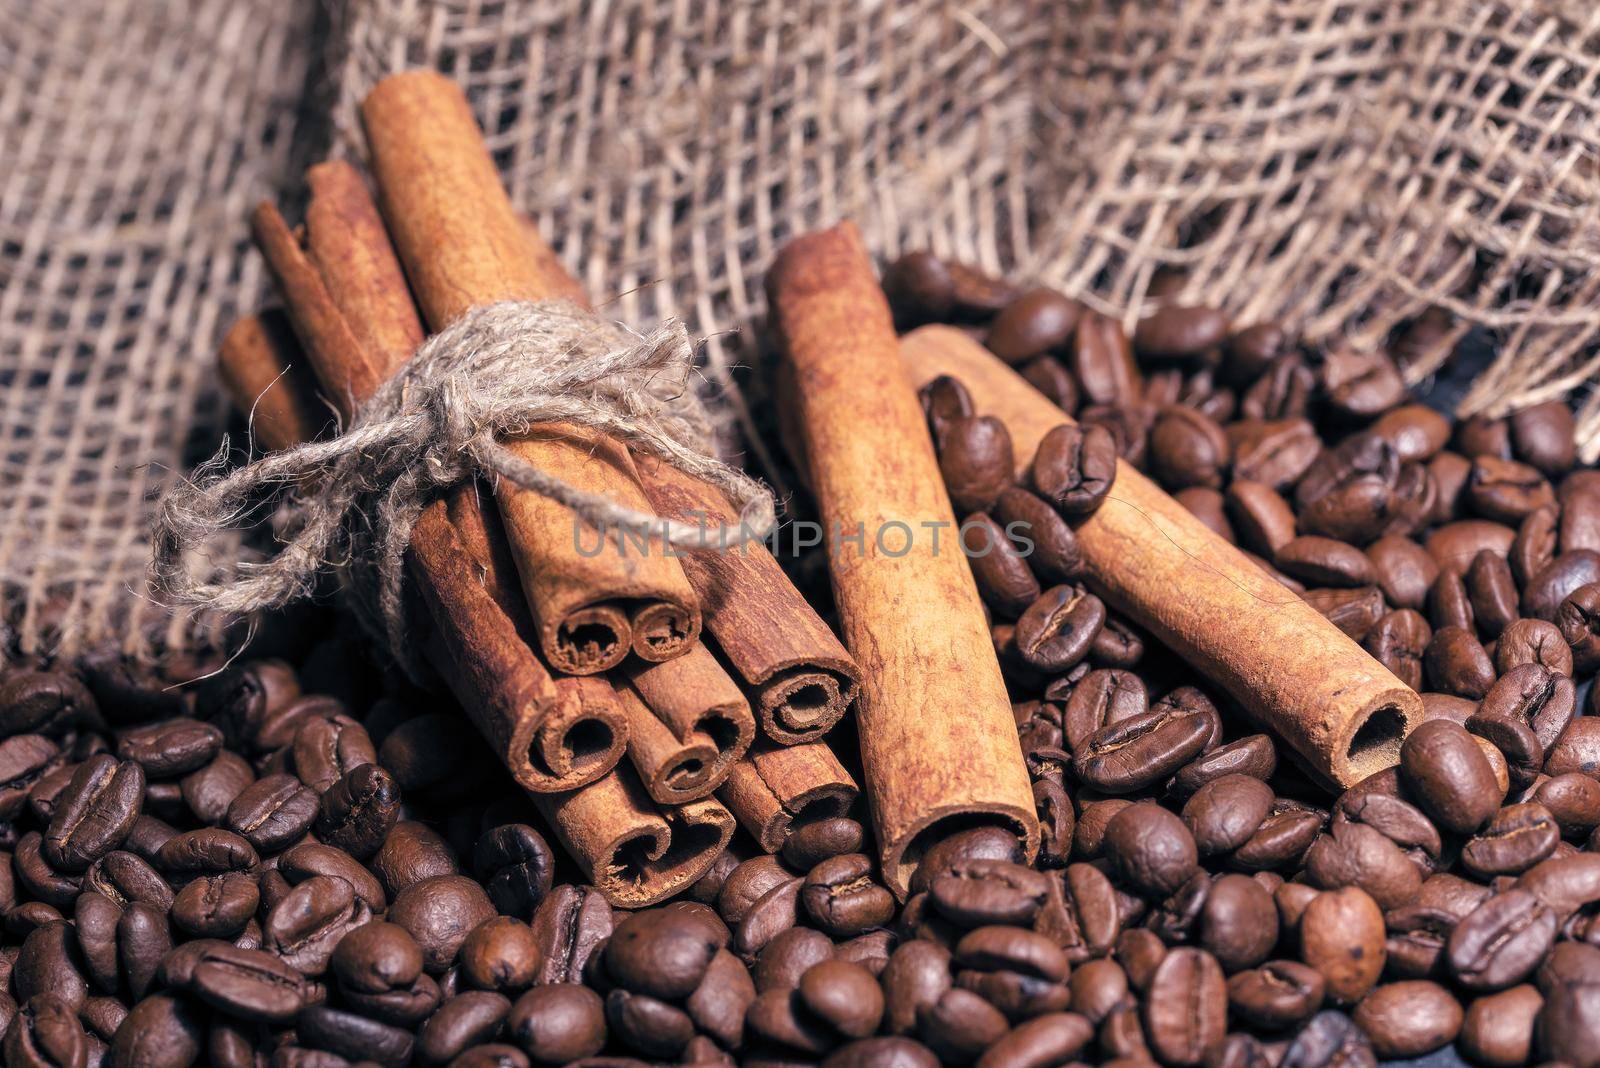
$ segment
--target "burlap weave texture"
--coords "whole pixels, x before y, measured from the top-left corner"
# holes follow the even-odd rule
[[[227,321],[262,297],[262,266],[242,245],[249,204],[294,183],[293,166],[330,130],[335,150],[360,155],[356,103],[383,73],[426,64],[465,85],[513,195],[611,315],[642,328],[671,315],[705,335],[712,382],[750,354],[765,265],[787,236],[852,215],[880,255],[919,246],[1050,283],[1134,321],[1162,272],[1185,271],[1184,298],[1221,303],[1242,320],[1281,315],[1318,344],[1377,344],[1429,306],[1455,313],[1456,330],[1408,372],[1424,377],[1470,325],[1490,328],[1503,354],[1467,401],[1491,412],[1567,391],[1592,372],[1600,329],[1596,168],[1600,111],[1600,14],[1589,3],[1355,0],[686,0],[94,0],[0,0],[0,128],[6,150],[0,210],[0,578],[17,641],[31,648],[117,638],[134,647],[164,615],[140,599],[152,495],[222,426],[210,355]],[[1588,405],[1585,430],[1600,448],[1600,412]]]

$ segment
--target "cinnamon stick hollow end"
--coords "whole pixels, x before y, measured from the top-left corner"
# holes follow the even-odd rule
[[[919,401],[900,367],[898,343],[889,309],[857,230],[846,224],[796,239],[781,251],[767,277],[769,302],[793,380],[797,439],[830,542],[828,559],[845,645],[861,671],[857,712],[863,769],[885,882],[902,898],[924,853],[949,833],[983,823],[1015,832],[1027,858],[1039,847],[1038,821],[1011,707],[967,557],[931,532],[956,528]]]
[[[682,567],[699,598],[704,626],[732,671],[745,685],[764,734],[786,745],[820,740],[842,717],[857,694],[860,672],[843,645],[798,591],[763,542],[749,542],[684,551],[681,556]],[[720,490],[657,458],[641,454],[634,459],[644,492],[660,515],[692,523],[738,525],[740,517]]]
[[[795,827],[823,819],[846,815],[860,794],[858,786],[827,744],[818,743],[778,745],[765,741],[757,745],[736,765],[717,795],[744,828],[767,853],[778,853]]]
[[[698,642],[684,655],[664,663],[639,665],[625,672],[627,681],[618,683],[617,694],[629,716],[631,736],[628,752],[653,799],[661,803],[682,803],[707,796],[723,783],[734,766],[747,752],[755,736],[755,721],[745,696],[711,651]]]
[[[1285,589],[1134,467],[1119,462],[1115,485],[1106,504],[1076,527],[1089,586],[1231,695],[1244,710],[1282,740],[1312,773],[1343,788],[1397,762],[1402,738],[1423,719],[1420,697],[1302,599]],[[1045,433],[1071,419],[981,345],[951,327],[927,326],[906,334],[900,351],[912,384],[918,387],[943,374],[959,379],[971,394],[977,411],[1004,421],[1013,442],[1019,475],[1025,470]]]
[[[736,824],[726,807],[710,798],[678,806],[659,806],[652,802],[629,764],[623,763],[603,778],[579,790],[559,795],[534,795],[535,802],[570,853],[577,859],[598,890],[616,907],[641,908],[658,903],[679,892],[698,879],[725,850]]]

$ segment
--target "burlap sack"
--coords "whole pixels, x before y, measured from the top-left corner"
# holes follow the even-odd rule
[[[1431,372],[1470,326],[1490,329],[1502,353],[1465,402],[1493,414],[1577,387],[1596,365],[1600,236],[1595,159],[1600,132],[1600,14],[1591,3],[1466,0],[875,0],[0,0],[0,280],[0,575],[14,647],[70,650],[111,638],[133,649],[209,639],[144,598],[145,535],[153,495],[215,442],[224,421],[212,371],[213,346],[230,320],[264,296],[261,264],[245,247],[244,217],[253,200],[291,190],[299,164],[328,147],[359,154],[356,103],[379,76],[415,64],[439,67],[466,85],[514,195],[614,316],[637,325],[674,314],[709,338],[708,378],[724,382],[761,312],[760,272],[786,237],[852,215],[881,255],[919,246],[1050,283],[1134,321],[1158,272],[1185,271],[1184,298],[1220,303],[1243,321],[1278,315],[1319,343],[1382,344],[1396,326],[1433,306],[1453,313],[1455,330],[1408,368],[1414,380]],[[1600,410],[1584,402],[1589,457],[1600,447]]]

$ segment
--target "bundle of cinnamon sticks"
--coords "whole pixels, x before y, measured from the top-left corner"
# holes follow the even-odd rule
[[[736,820],[767,850],[779,849],[795,822],[840,814],[858,795],[853,779],[821,740],[851,705],[863,680],[855,662],[761,544],[674,551],[582,551],[606,540],[563,504],[512,485],[463,484],[427,507],[414,528],[406,563],[425,618],[417,629],[429,663],[598,888],[617,905],[640,906],[664,899],[698,878],[726,847]],[[413,71],[382,81],[362,107],[376,199],[353,167],[336,161],[311,167],[305,220],[292,229],[271,203],[257,209],[252,226],[285,308],[240,321],[224,340],[219,359],[224,383],[268,449],[315,439],[330,405],[346,425],[428,337],[488,303],[563,299],[587,306],[582,291],[507,197],[464,97],[452,81]],[[546,424],[505,443],[519,458],[579,489],[662,517],[737,521],[723,492],[666,462],[575,424]]]

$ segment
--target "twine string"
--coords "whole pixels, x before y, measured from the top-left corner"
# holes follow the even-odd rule
[[[774,498],[760,483],[703,451],[714,438],[716,427],[692,385],[695,349],[682,324],[672,319],[639,336],[595,317],[569,301],[500,302],[475,309],[421,345],[408,364],[373,395],[341,436],[276,452],[230,471],[225,464],[227,448],[173,488],[158,507],[153,535],[152,577],[156,588],[171,600],[234,614],[250,614],[311,596],[324,572],[340,572],[350,588],[358,615],[379,632],[397,661],[407,665],[403,556],[422,509],[446,490],[481,474],[564,504],[597,531],[660,539],[675,546],[737,545],[765,536],[775,522]],[[575,486],[533,465],[500,443],[546,423],[575,423],[656,457],[723,490],[739,513],[739,522],[718,526],[667,520]],[[240,528],[264,502],[278,505],[281,546],[265,560],[242,562],[223,580],[197,581],[188,565],[223,533]]]

